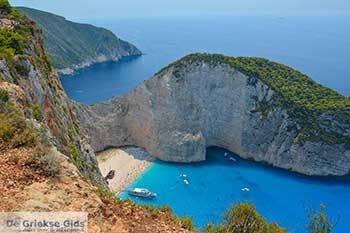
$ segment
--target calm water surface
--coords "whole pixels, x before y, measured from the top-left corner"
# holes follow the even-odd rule
[[[285,18],[271,17],[188,17],[186,18],[162,18],[100,21],[92,23],[112,29],[116,34],[138,46],[146,55],[138,58],[128,59],[118,62],[99,64],[83,70],[72,76],[62,76],[61,80],[66,91],[71,98],[80,102],[90,104],[127,92],[167,64],[191,52],[214,52],[237,56],[257,56],[264,57],[287,64],[307,74],[317,81],[345,95],[350,95],[350,18],[342,17],[289,17]],[[130,186],[146,187],[158,193],[159,197],[150,203],[158,205],[169,204],[178,215],[185,214],[192,217],[197,226],[202,227],[209,221],[217,222],[221,219],[223,211],[227,209],[230,203],[239,200],[251,201],[257,206],[257,210],[271,221],[277,221],[293,233],[305,232],[304,227],[306,223],[306,209],[317,208],[321,203],[326,204],[333,221],[339,220],[335,233],[350,233],[350,181],[321,180],[309,178],[239,159],[233,154],[237,162],[227,159],[222,149],[209,148],[207,162],[195,164],[171,164],[158,161]],[[183,173],[188,175],[189,185],[185,185],[180,177]],[[243,187],[248,187],[251,192],[241,192]],[[136,198],[135,202],[144,202]],[[126,198],[125,193],[120,196]]]
[[[208,52],[223,53],[234,56],[254,56],[265,57],[291,66],[305,73],[322,84],[332,88],[346,95],[350,95],[350,32],[349,28],[350,22],[350,17],[246,17],[223,16],[219,17],[209,17],[157,18],[101,21],[91,23],[109,28],[122,38],[132,42],[147,54],[139,58],[116,63],[108,63],[97,65],[82,71],[72,77],[63,76],[61,80],[69,96],[77,101],[89,104],[102,100],[106,100],[112,96],[126,93],[136,85],[147,79],[164,66],[191,52]]]

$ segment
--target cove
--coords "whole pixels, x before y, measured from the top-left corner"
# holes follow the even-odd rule
[[[350,17],[234,17],[194,17],[111,20],[90,22],[110,29],[123,38],[138,46],[146,55],[137,58],[99,64],[83,70],[71,76],[61,76],[62,83],[69,97],[79,102],[90,104],[109,99],[111,96],[124,94],[168,64],[191,52],[213,52],[236,56],[254,56],[265,57],[291,66],[305,73],[318,82],[345,95],[350,94],[348,73],[350,73],[349,57],[350,51],[350,34],[348,28]],[[157,199],[146,203],[158,205],[166,204],[171,206],[176,214],[192,216],[196,226],[203,227],[208,221],[219,222],[230,203],[240,200],[254,202],[258,211],[270,221],[276,221],[293,233],[305,232],[306,208],[318,208],[321,203],[327,205],[328,212],[335,222],[339,216],[339,222],[335,229],[335,233],[350,233],[350,181],[346,180],[311,178],[241,159],[230,152],[237,162],[224,158],[225,149],[209,148],[206,162],[191,164],[176,164],[157,161],[129,187],[145,187],[160,194]],[[186,186],[180,176],[183,173],[187,174],[190,184]],[[241,192],[243,187],[249,187],[251,192]],[[128,198],[127,194],[121,193],[120,198]],[[140,204],[145,202],[139,199],[133,199]]]
[[[168,163],[157,161],[126,189],[140,187],[147,188],[157,193],[158,197],[153,200],[147,200],[131,197],[122,192],[119,197],[123,199],[130,198],[137,203],[160,205],[169,205],[178,216],[185,215],[192,216],[195,224],[198,228],[202,228],[209,222],[217,223],[222,219],[224,211],[235,201],[247,201],[253,203],[257,208],[258,212],[264,216],[270,221],[276,221],[290,232],[294,233],[301,232],[306,232],[305,227],[307,220],[307,212],[310,208],[318,209],[320,204],[325,204],[331,220],[338,223],[335,229],[334,233],[346,233],[350,228],[350,211],[349,207],[350,197],[350,185],[348,178],[314,178],[301,175],[242,159],[238,156],[221,148],[212,147],[207,149],[207,160],[201,163],[187,164]],[[188,186],[184,183],[181,174],[186,174],[189,181]],[[245,187],[249,188],[249,193],[241,190]]]

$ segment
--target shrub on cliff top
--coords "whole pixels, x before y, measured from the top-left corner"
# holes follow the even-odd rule
[[[8,1],[9,0],[0,0],[0,15],[6,15],[11,13],[12,12],[12,8]]]
[[[247,203],[243,203],[239,202],[233,205],[225,214],[223,223],[217,226],[208,225],[205,230],[206,233],[242,233],[246,232],[253,233],[286,233],[286,230],[282,228],[276,223],[268,223],[265,218],[257,213],[256,209],[253,204]]]
[[[4,53],[6,51],[12,50],[10,51],[13,51],[8,53],[19,54],[23,54],[26,42],[25,38],[21,35],[13,30],[9,28],[0,28],[0,52]]]
[[[186,72],[183,68],[193,64],[195,65],[204,62],[210,65],[215,66],[219,64],[226,64],[249,77],[247,81],[250,85],[255,85],[257,80],[260,80],[272,89],[275,93],[273,97],[274,104],[287,110],[288,114],[299,124],[301,129],[299,131],[301,141],[323,141],[331,144],[338,143],[345,143],[350,144],[350,138],[333,132],[325,132],[318,124],[318,117],[325,112],[331,112],[342,120],[350,122],[350,98],[344,96],[329,88],[323,87],[304,74],[285,65],[270,61],[264,58],[250,57],[232,57],[216,54],[197,53],[191,54],[173,63],[161,70],[158,74],[171,67],[173,68],[173,74],[176,78]]]

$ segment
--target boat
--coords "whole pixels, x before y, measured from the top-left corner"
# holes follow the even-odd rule
[[[134,196],[146,198],[154,198],[158,195],[156,193],[152,192],[147,189],[143,188],[135,188],[133,189],[128,191],[128,193],[129,195]]]
[[[246,188],[242,188],[241,191],[245,192],[249,192],[251,190],[249,188],[245,187]]]
[[[184,182],[187,186],[189,183],[190,182],[186,179],[184,179]]]
[[[236,159],[234,157],[230,157],[230,160],[234,162],[236,162]]]

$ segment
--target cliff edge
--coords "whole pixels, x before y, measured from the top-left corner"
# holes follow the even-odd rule
[[[206,147],[213,146],[223,147],[245,158],[263,162],[282,168],[309,175],[347,175],[350,170],[350,99],[318,84],[303,74],[286,66],[262,58],[232,57],[214,54],[191,54],[168,66],[124,96],[116,97],[108,101],[89,106],[79,105],[75,107],[84,131],[88,134],[90,142],[94,150],[98,151],[110,146],[136,145],[145,149],[151,154],[165,161],[182,162],[192,162],[205,160]]]

